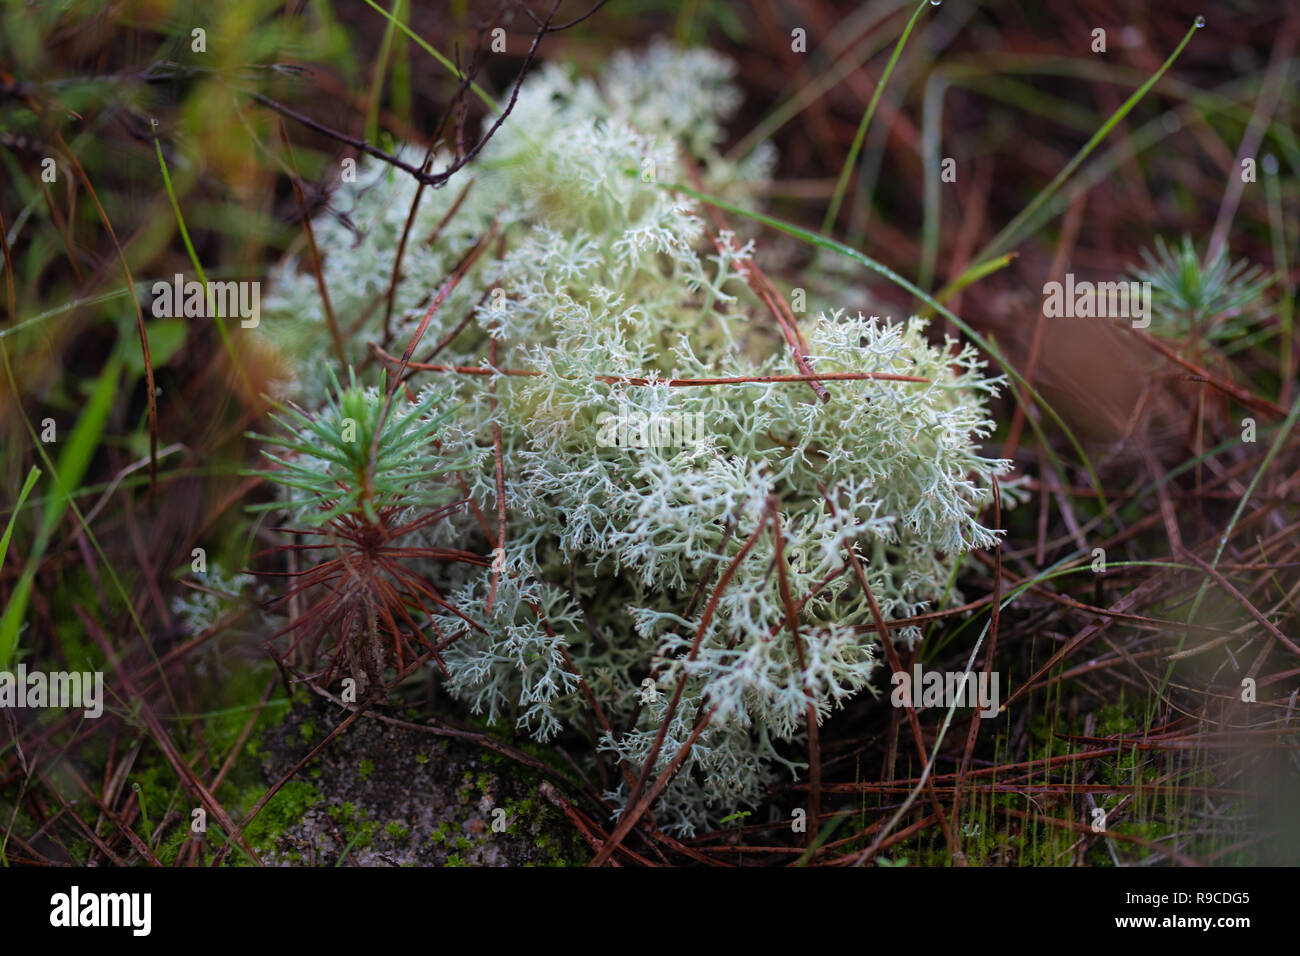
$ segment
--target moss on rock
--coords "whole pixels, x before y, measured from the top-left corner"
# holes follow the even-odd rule
[[[459,866],[567,865],[586,861],[586,848],[561,813],[539,794],[541,779],[534,772],[493,755],[489,761],[475,744],[362,718],[331,743],[313,763],[322,772],[308,783],[306,771],[284,787],[262,812],[249,830],[250,841],[268,865]],[[321,700],[299,700],[282,723],[265,734],[258,749],[268,784],[280,778],[310,749],[309,736],[319,742],[345,715]]]

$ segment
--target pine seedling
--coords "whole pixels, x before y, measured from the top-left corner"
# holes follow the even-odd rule
[[[349,369],[349,387],[341,388],[331,370],[332,391],[316,415],[285,404],[276,419],[285,431],[281,436],[252,436],[282,451],[262,453],[278,467],[263,473],[285,492],[285,499],[256,506],[253,510],[284,510],[297,520],[294,532],[312,541],[283,547],[315,561],[307,570],[292,574],[296,582],[276,603],[285,607],[295,596],[304,595],[306,610],[279,633],[299,632],[290,650],[306,639],[308,660],[317,660],[322,641],[332,634],[337,649],[325,671],[325,683],[341,670],[363,685],[380,678],[388,665],[400,670],[424,648],[436,657],[440,649],[425,635],[428,628],[441,640],[434,609],[455,613],[434,585],[412,566],[417,563],[480,560],[464,551],[403,543],[462,504],[434,480],[466,466],[467,460],[446,460],[439,455],[437,435],[453,411],[435,412],[447,393],[428,391],[414,403],[396,399],[395,390],[364,389]]]
[[[424,468],[420,452],[433,445],[441,426],[453,412],[432,413],[449,394],[429,391],[416,403],[394,402],[392,394],[380,401],[385,375],[378,391],[358,387],[353,370],[349,369],[349,388],[341,389],[332,369],[328,370],[333,387],[321,412],[313,416],[289,404],[282,405],[284,415],[271,415],[285,430],[285,436],[249,436],[297,454],[289,459],[262,451],[281,470],[269,472],[276,483],[296,492],[286,501],[254,506],[253,511],[289,507],[307,524],[318,527],[344,514],[360,514],[371,524],[379,522],[379,511],[402,505],[409,507],[434,505],[446,495],[421,486],[421,482],[464,466],[465,461]]]
[[[1230,262],[1226,245],[1204,264],[1198,257],[1190,236],[1184,235],[1178,249],[1172,249],[1158,236],[1155,241],[1155,252],[1145,249],[1140,252],[1147,268],[1134,270],[1135,277],[1152,285],[1152,306],[1163,321],[1159,325],[1161,332],[1169,337],[1209,339],[1231,338],[1242,333],[1241,324],[1229,320],[1250,309],[1272,282],[1259,265],[1251,266],[1246,259]]]

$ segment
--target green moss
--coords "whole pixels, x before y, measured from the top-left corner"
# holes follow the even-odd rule
[[[379,822],[372,819],[365,819],[353,827],[345,828],[344,834],[354,847],[368,847],[372,845],[375,837],[379,830]]]
[[[350,801],[328,807],[327,812],[331,820],[340,825],[346,844],[353,848],[370,846],[380,827],[378,821],[373,819],[368,811],[358,809],[355,804]],[[390,836],[399,837],[399,833],[393,830],[400,831],[400,837],[407,836],[407,831],[401,828],[394,820],[385,827]]]
[[[430,835],[429,842],[433,845],[437,845],[447,841],[451,833],[451,823],[448,821],[443,821]]]
[[[1110,832],[1138,835],[1157,842],[1176,832],[1169,822],[1186,812],[1194,798],[1195,773],[1173,786],[1133,788],[1134,784],[1151,783],[1174,771],[1168,756],[1123,745],[1118,754],[1083,763],[1060,765],[1031,775],[1031,784],[1048,782],[1114,785],[1115,792],[1093,791],[1091,802],[1083,795],[1058,797],[1009,793],[977,796],[966,805],[961,828],[963,847],[969,861],[976,865],[1062,866],[1075,864],[1080,837],[1092,837],[1082,860],[1092,866],[1115,866],[1107,840],[1077,828],[1091,825],[1093,804],[1107,813],[1106,827]],[[1023,759],[1045,761],[1050,757],[1095,750],[1098,742],[1071,738],[1112,738],[1127,744],[1140,738],[1145,705],[1143,701],[1122,699],[1094,710],[1091,728],[1086,713],[1067,720],[1059,699],[1048,701],[1044,711],[1028,720],[1031,744]],[[911,845],[919,865],[950,865],[947,846],[935,832]],[[1140,858],[1148,852],[1122,842],[1111,841],[1121,860]],[[991,756],[997,762],[1009,762],[1000,737]],[[1111,817],[1126,792],[1134,794],[1119,818]],[[1078,690],[1066,684],[1058,692],[1066,700]],[[1018,818],[1004,812],[1008,809],[1031,816]]]
[[[323,797],[313,785],[304,781],[292,780],[283,786],[251,822],[245,832],[249,844],[260,852],[275,850],[280,833],[300,820],[310,808],[321,802]],[[249,791],[246,795],[246,810],[261,797],[261,792]]]
[[[1102,736],[1111,736],[1136,734],[1138,730],[1137,716],[1128,712],[1121,701],[1120,703],[1107,705],[1102,708],[1099,715],[1098,728],[1098,734]]]
[[[270,672],[264,665],[239,669],[221,684],[220,697],[208,704],[214,708],[203,718],[203,738],[213,750],[223,754],[232,749],[252,717],[257,715],[245,749],[250,756],[258,756],[258,741],[263,733],[283,720],[288,712],[290,701],[286,699],[273,700],[257,712]]]
[[[374,769],[374,764],[372,760],[367,758],[360,763],[359,772],[362,780],[368,780]]]

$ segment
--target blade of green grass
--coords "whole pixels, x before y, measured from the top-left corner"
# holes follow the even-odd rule
[[[147,808],[144,791],[139,782],[133,782],[132,786],[137,798],[137,802],[140,810],[144,825],[145,832],[144,835],[146,843],[151,853],[156,853],[153,845],[152,832],[152,828]]]
[[[0,537],[0,567],[2,569],[18,514],[24,504],[41,473],[40,469],[33,465],[30,469],[11,514],[2,537]]]
[[[1069,555],[1007,592],[999,604],[999,610],[1006,610],[1016,598],[1030,589],[1048,581],[1074,574],[1095,574],[1086,558],[1081,566],[1072,563],[1080,557],[1079,551]],[[1110,561],[1106,563],[1107,572],[1121,568],[1150,568],[1198,571],[1195,565],[1179,563],[1174,561]],[[936,656],[959,636],[966,628],[989,612],[991,608],[980,608],[944,636],[942,640],[928,652]]]
[[[56,496],[52,506],[43,510],[27,562],[0,620],[0,670],[7,667],[16,648],[18,632],[25,615],[32,585],[39,561],[88,467],[102,436],[117,387],[123,359],[119,351],[115,351],[102,371],[79,419],[58,457],[58,467],[52,470]],[[33,435],[38,447],[43,452],[40,441]]]
[[[1023,225],[1061,186],[1096,147],[1135,106],[1171,67],[1197,30],[1204,26],[1204,19],[1198,16],[1179,44],[1157,71],[1148,78],[1112,115],[1043,190],[1039,192],[1019,214],[999,232],[973,264],[971,269],[981,265],[990,258],[999,254],[1017,238],[1017,234]]]
[[[51,459],[30,420],[23,411],[17,383],[5,344],[0,339],[0,363],[4,369],[22,421],[32,441],[35,452],[51,473],[58,498],[50,510],[57,510],[60,517],[64,509],[70,509],[95,552],[143,643],[153,659],[173,710],[179,709],[157,653],[121,580],[113,563],[109,561],[98,540],[75,501],[79,491],[74,490],[84,474],[84,469],[74,482],[60,477],[61,468]],[[21,582],[12,594],[16,596],[21,588],[26,587],[21,608],[15,609],[16,600],[12,599],[0,621],[0,668],[4,667],[16,641],[17,630],[25,614],[25,608],[38,558],[48,542],[49,531],[42,542],[38,529],[38,538],[30,556],[23,573],[27,580],[25,587]],[[123,337],[107,363],[116,369],[111,377],[115,391],[117,374],[125,363],[125,352],[131,347]],[[77,426],[91,428],[89,409]],[[56,518],[48,521],[50,532],[57,523]],[[5,638],[11,628],[14,634],[12,639]],[[101,376],[102,381],[109,371],[107,366]],[[92,454],[98,440],[89,446]],[[107,406],[102,412],[103,418],[107,419]],[[103,423],[99,423],[98,432],[102,433]],[[66,448],[64,456],[60,456],[61,465],[67,453]],[[46,528],[46,521],[42,520],[41,529]],[[154,482],[150,477],[150,488]],[[112,403],[106,400],[105,406]]]
[[[849,21],[870,10],[868,5],[860,8],[838,26],[849,36],[857,35],[865,30],[866,34],[845,54],[843,45],[835,46],[833,37],[824,42],[827,49],[826,57],[832,61],[825,71],[797,90],[755,125],[753,129],[726,152],[728,160],[736,161],[748,157],[759,144],[769,140],[780,128],[837,85],[882,49],[887,41],[881,41],[877,34],[882,31],[867,28],[867,24],[850,25]],[[902,4],[879,17],[882,24],[904,8]]]
[[[129,295],[131,290],[121,288],[114,291],[85,298],[76,299],[0,330],[0,340],[16,333],[22,329],[36,325],[63,314],[85,307],[99,304]],[[148,294],[151,284],[147,282],[136,282],[134,289],[136,296]]]
[[[455,75],[458,80],[463,80],[466,76],[455,64],[390,13],[377,4],[374,0],[364,0],[369,6],[384,17],[400,31],[413,40],[441,64]],[[471,81],[469,87],[489,108],[500,113],[500,107],[494,98],[485,91],[475,82]]]
[[[204,290],[206,300],[208,289],[208,281],[189,234],[177,199],[167,165],[155,130],[154,140],[155,148],[165,189],[169,198],[183,242]],[[214,314],[218,331],[233,367],[238,374],[245,389],[245,395],[253,396],[253,389],[236,354],[223,317],[218,314]]]
[[[1279,403],[1285,402],[1289,397],[1292,384],[1293,360],[1293,301],[1286,244],[1286,232],[1278,174],[1278,164],[1276,158],[1270,154],[1263,157],[1261,164],[1264,173],[1275,274],[1275,285],[1279,293],[1279,318],[1281,329],[1281,337],[1279,347]]]
[[[970,285],[981,280],[989,275],[1010,265],[1019,254],[1010,252],[989,261],[982,265],[971,270],[964,271],[962,275],[945,286],[934,297],[941,302],[945,302],[958,292]],[[928,317],[934,314],[928,310],[921,315]]]
[[[386,26],[372,76],[364,124],[364,135],[367,142],[373,143],[377,141],[379,105],[388,69],[388,64],[392,49],[395,29],[403,7],[403,0],[394,0],[392,14]]]
[[[927,105],[933,104],[937,112],[942,103],[931,100],[930,90],[937,84],[966,87],[1011,103],[998,80],[1008,73],[1024,72],[1036,75],[1086,79],[1095,82],[1126,84],[1141,80],[1142,75],[1123,67],[1112,67],[1101,62],[1046,59],[1038,55],[999,57],[986,67],[976,65],[982,58],[969,56],[964,62],[946,64],[934,72],[927,89]],[[1158,116],[1136,129],[1084,169],[1077,170],[1072,187],[1042,205],[1020,224],[1020,232],[1033,232],[1047,216],[1058,214],[1075,198],[1107,178],[1122,163],[1172,135],[1165,116]],[[1181,120],[1176,129],[1185,126],[1193,116],[1201,123],[1220,113],[1247,124],[1252,112],[1236,101],[1233,96],[1254,101],[1261,80],[1248,78],[1225,83],[1214,91],[1205,91],[1180,82],[1176,77],[1165,75],[1165,91],[1187,102],[1173,111]],[[1288,156],[1294,168],[1300,169],[1300,147],[1291,131],[1280,124],[1273,124],[1267,133]],[[923,247],[923,264],[934,259],[937,242],[932,213],[927,213]],[[987,250],[972,258],[972,268],[977,267]],[[937,125],[938,117],[926,117],[926,124]],[[917,277],[925,278],[924,267]]]
[[[850,151],[844,162],[833,196],[822,225],[822,232],[829,233],[834,225],[867,131],[884,89],[902,52],[904,46],[922,12],[932,5],[931,0],[921,0],[904,29],[876,86],[858,127]]]

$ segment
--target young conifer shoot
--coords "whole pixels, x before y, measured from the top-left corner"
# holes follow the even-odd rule
[[[421,645],[437,653],[424,632],[437,629],[434,607],[447,607],[436,587],[410,567],[413,563],[477,559],[465,552],[400,544],[460,504],[448,504],[449,490],[436,485],[437,478],[464,466],[465,461],[447,461],[438,454],[436,437],[452,410],[433,414],[447,394],[427,390],[415,403],[400,400],[381,383],[379,389],[362,388],[349,368],[349,386],[342,389],[330,371],[332,389],[315,415],[287,405],[282,416],[272,416],[284,429],[280,436],[252,436],[282,451],[262,453],[277,467],[266,474],[286,492],[285,500],[254,506],[254,510],[286,510],[309,543],[287,546],[310,564],[278,600],[283,605],[299,595],[307,596],[307,610],[288,627],[309,639],[309,659],[315,659],[322,637],[332,633],[340,642],[324,675],[325,682],[341,670],[363,687],[391,666],[400,671],[415,658]]]

